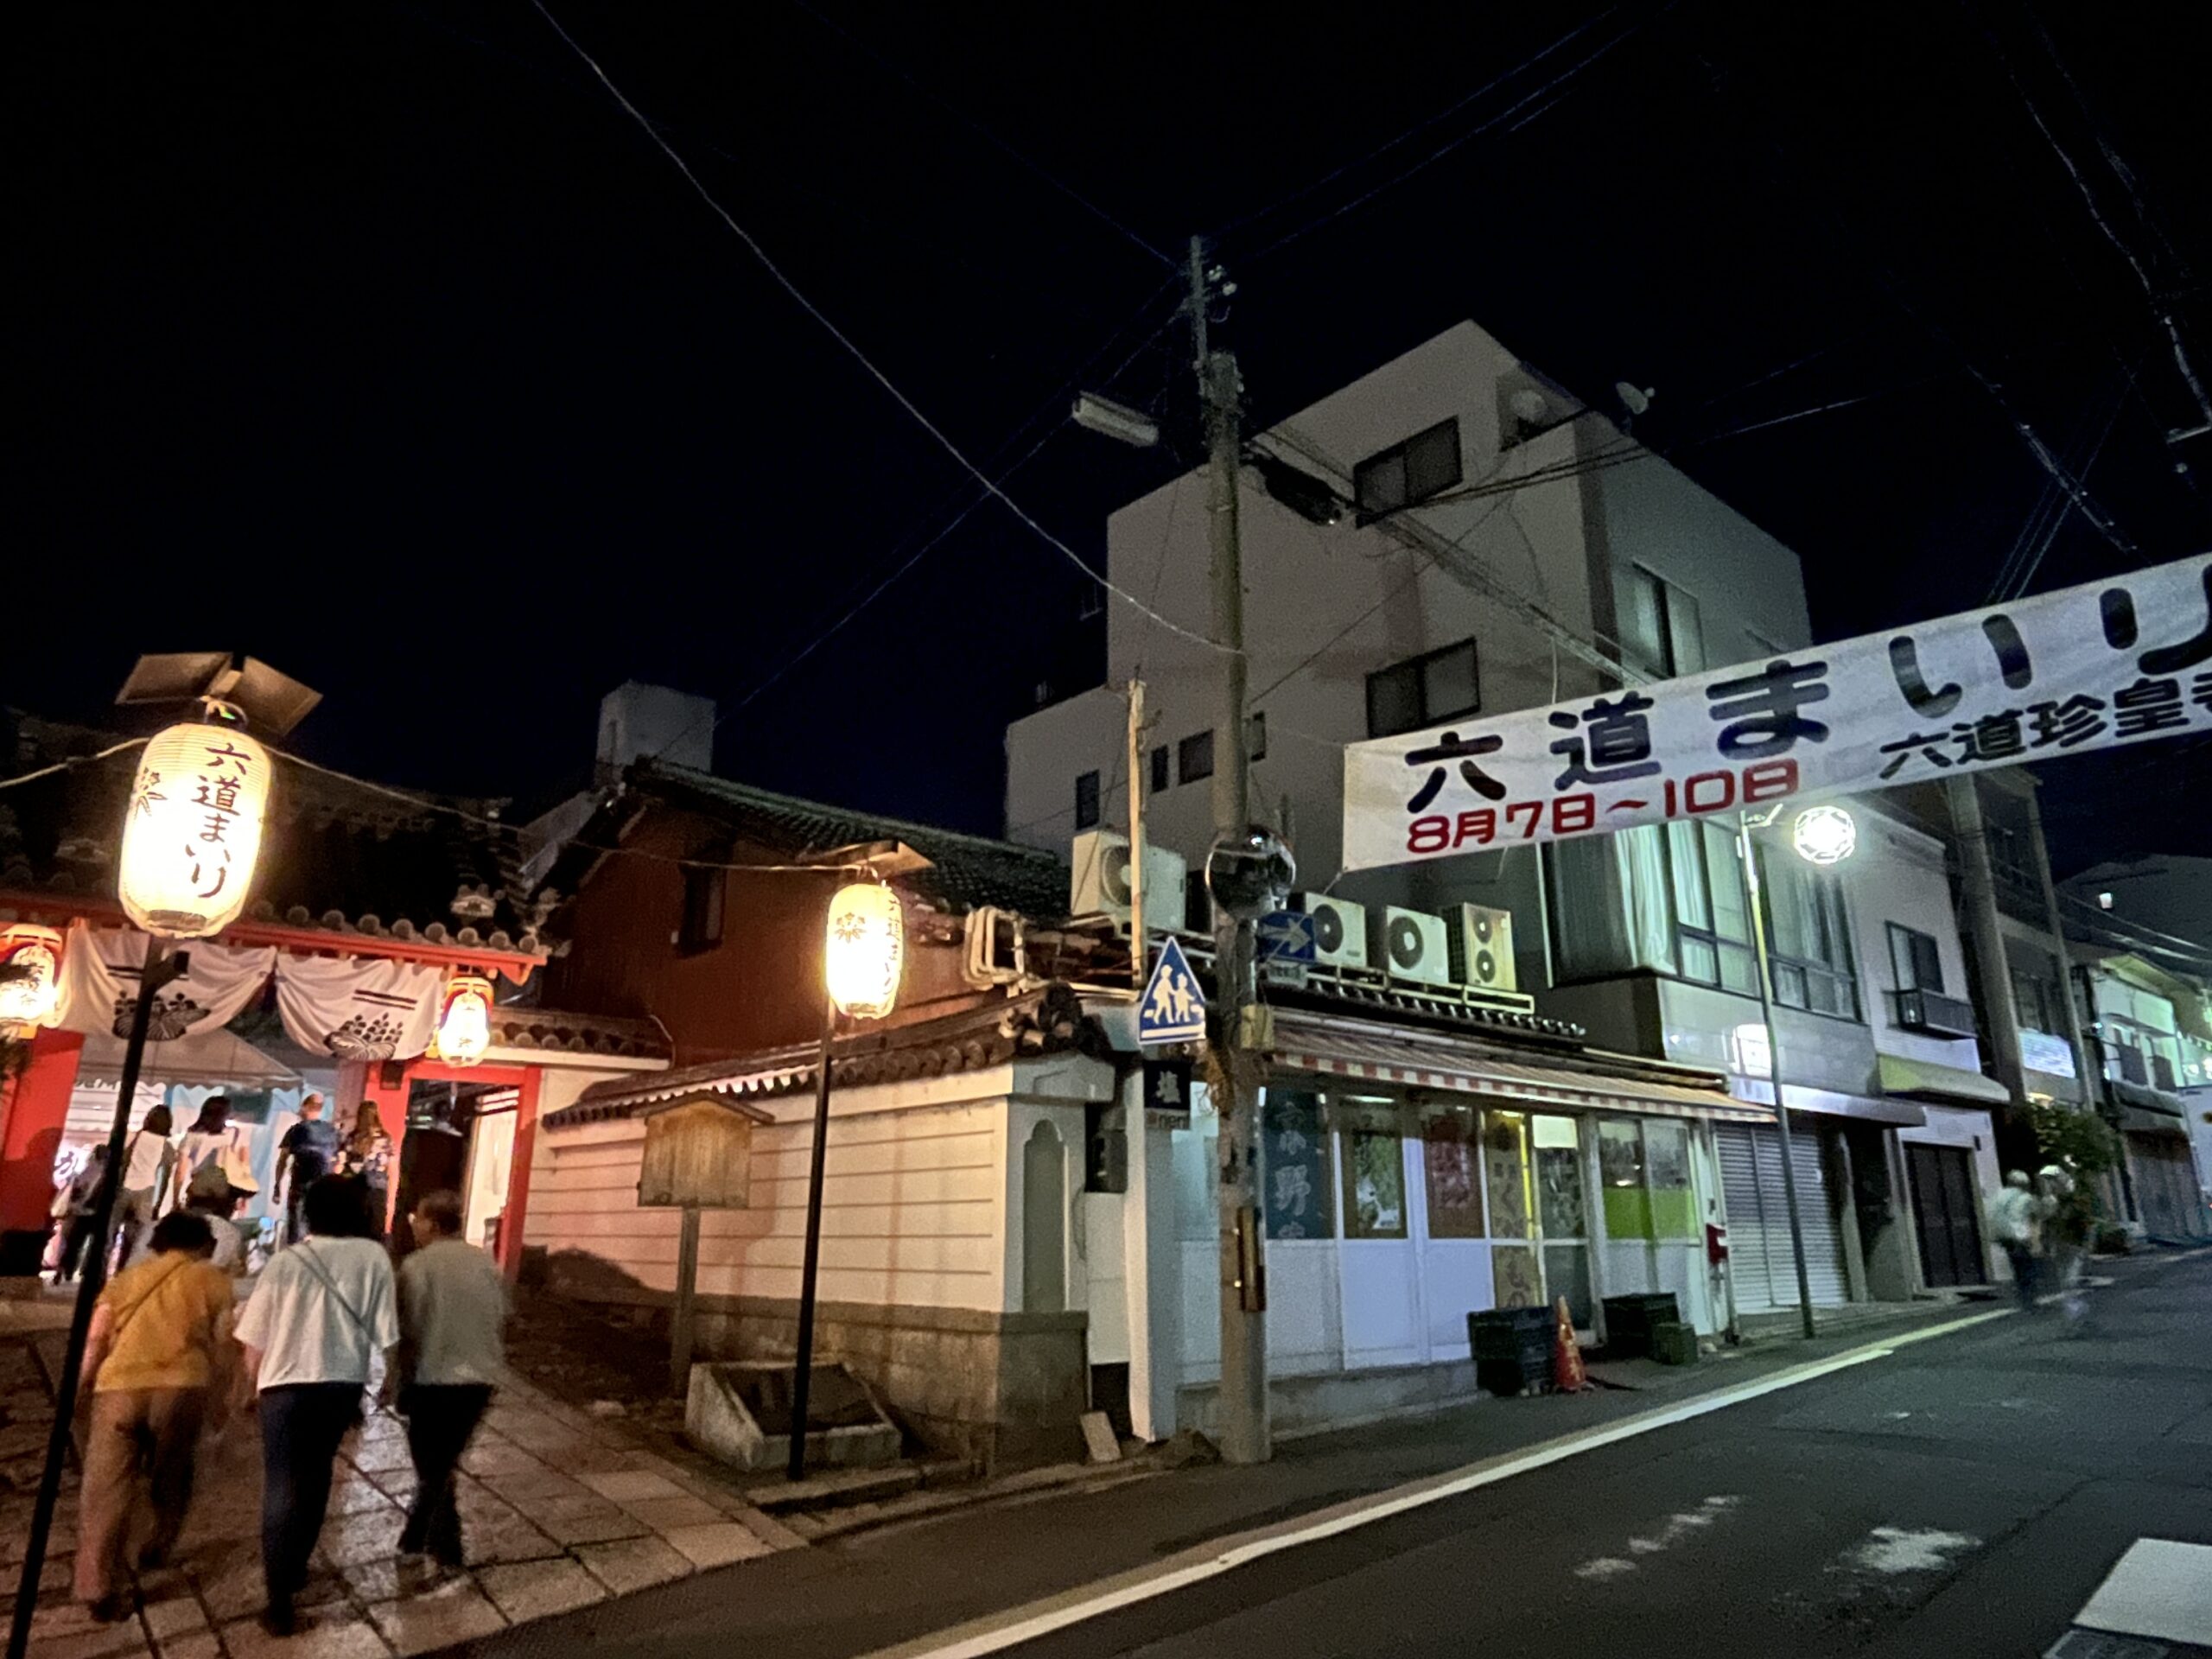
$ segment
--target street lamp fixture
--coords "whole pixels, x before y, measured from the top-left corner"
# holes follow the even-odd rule
[[[1791,828],[1791,844],[1799,855],[1818,867],[1827,868],[1840,863],[1855,852],[1858,833],[1855,819],[1847,810],[1839,805],[1818,804],[1798,812]]]

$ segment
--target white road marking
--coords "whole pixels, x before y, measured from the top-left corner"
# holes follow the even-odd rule
[[[2078,1625],[2163,1641],[2212,1646],[2212,1546],[2143,1537],[2130,1547],[2073,1621]]]
[[[1945,1322],[1549,1441],[1185,1551],[1166,1560],[864,1656],[862,1659],[976,1659],[1227,1573],[1248,1563],[1366,1526],[1613,1445],[1890,1356],[1901,1348],[2011,1316],[2012,1309],[2002,1308]]]
[[[1872,1529],[1868,1540],[1849,1559],[1849,1564],[1860,1570],[1891,1575],[1940,1571],[1950,1565],[1952,1556],[1978,1546],[1980,1541],[1974,1535],[1932,1529],[1912,1529],[1887,1526]]]
[[[1630,1573],[1635,1570],[1635,1563],[1620,1558],[1597,1558],[1582,1564],[1575,1569],[1576,1576],[1584,1580],[1604,1580]]]

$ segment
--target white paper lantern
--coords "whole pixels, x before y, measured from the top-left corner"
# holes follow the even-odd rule
[[[902,907],[895,893],[881,884],[864,883],[844,887],[836,894],[829,912],[825,950],[825,975],[828,995],[836,1007],[849,1016],[871,1019],[887,1016],[894,1007],[902,974],[904,946]]]
[[[152,934],[180,939],[214,935],[238,917],[248,901],[266,820],[271,766],[266,749],[235,726],[194,721],[171,727],[149,742],[139,764],[126,816],[120,861],[119,897],[131,921]]]
[[[437,1058],[448,1065],[460,1067],[473,1066],[482,1060],[491,1044],[490,1014],[494,989],[487,976],[463,971],[450,976],[442,997],[436,1035]]]
[[[1815,805],[1799,813],[1792,826],[1792,842],[1796,852],[1808,861],[1821,867],[1834,866],[1850,857],[1855,849],[1857,833],[1855,821],[1847,810],[1837,805]]]
[[[54,928],[31,924],[12,924],[0,928],[0,968],[13,970],[0,979],[0,1031],[26,1035],[34,1028],[52,1024],[58,1011],[60,994],[60,965],[64,948],[63,935]]]

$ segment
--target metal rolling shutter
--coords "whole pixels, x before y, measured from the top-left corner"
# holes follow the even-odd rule
[[[1797,1306],[1795,1261],[1787,1215],[1779,1133],[1745,1126],[1716,1126],[1716,1141],[1728,1211],[1732,1260],[1738,1313],[1757,1313]],[[1817,1134],[1802,1128],[1792,1135],[1793,1160],[1810,1292],[1815,1306],[1841,1306],[1847,1300],[1841,1241],[1827,1188]]]

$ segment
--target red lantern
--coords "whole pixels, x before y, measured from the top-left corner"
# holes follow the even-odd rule
[[[0,1031],[16,1038],[28,1036],[34,1028],[52,1024],[58,1012],[60,995],[60,969],[64,950],[63,934],[53,928],[32,924],[16,923],[0,926]]]

